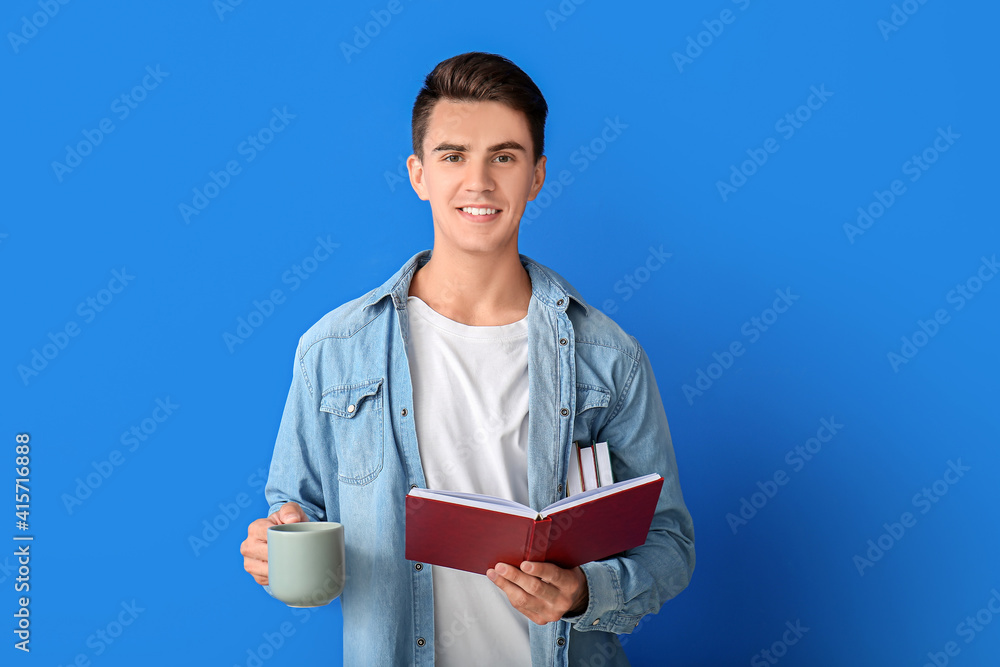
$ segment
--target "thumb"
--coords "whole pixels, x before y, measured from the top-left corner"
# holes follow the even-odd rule
[[[282,506],[278,513],[278,521],[283,524],[309,521],[308,518],[298,503],[289,501]]]

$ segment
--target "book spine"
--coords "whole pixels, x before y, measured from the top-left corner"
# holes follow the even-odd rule
[[[593,446],[580,448],[579,453],[581,461],[581,468],[583,475],[583,490],[587,491],[598,488],[597,473],[593,449]]]
[[[579,443],[575,441],[571,444],[567,478],[567,498],[583,491],[583,480],[579,454]]]
[[[549,517],[533,522],[533,527],[529,537],[525,552],[525,560],[539,562],[544,562],[546,559],[552,522]]]
[[[598,483],[599,487],[609,486],[614,483],[610,460],[609,450],[607,442],[602,442],[594,444],[594,449],[597,468]]]

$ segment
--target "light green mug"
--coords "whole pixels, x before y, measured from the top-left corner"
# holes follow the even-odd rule
[[[335,522],[299,522],[268,527],[267,543],[268,555],[268,585],[273,596],[292,607],[317,607],[327,605],[342,593],[346,579],[344,529],[343,525]]]

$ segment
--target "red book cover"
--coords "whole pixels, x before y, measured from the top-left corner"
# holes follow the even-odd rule
[[[413,488],[406,498],[406,559],[483,574],[501,561],[518,567],[523,560],[551,562],[566,568],[607,557],[644,544],[663,482],[662,476],[653,474],[574,495],[537,512],[520,504],[487,496]]]

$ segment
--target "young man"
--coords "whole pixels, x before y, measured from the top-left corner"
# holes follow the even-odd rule
[[[265,493],[271,516],[252,522],[242,548],[246,569],[258,583],[267,584],[266,527],[296,521],[336,521],[345,525],[347,582],[342,595],[345,665],[566,665],[601,654],[604,664],[628,665],[615,633],[626,633],[686,587],[694,567],[693,525],[682,496],[668,425],[651,366],[639,342],[587,302],[559,274],[517,252],[519,223],[526,204],[538,194],[545,180],[544,127],[548,107],[536,85],[515,64],[497,55],[475,52],[443,60],[427,77],[413,107],[413,153],[407,161],[411,183],[420,198],[430,202],[434,229],[433,250],[416,253],[383,285],[327,314],[300,338]],[[491,494],[540,508],[564,497],[572,441],[608,441],[616,480],[657,472],[665,479],[646,543],[621,555],[567,570],[550,563],[507,563],[479,575],[405,560],[405,495],[414,486]]]

